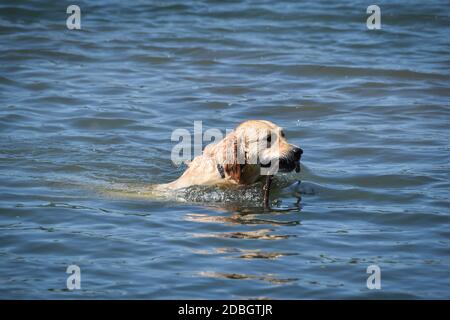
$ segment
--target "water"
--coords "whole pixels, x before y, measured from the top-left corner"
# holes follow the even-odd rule
[[[186,1],[134,2],[76,1],[82,12],[80,32],[65,28],[67,1],[3,1],[0,6],[0,298],[155,298],[290,298],[450,298],[449,133],[449,47],[450,7],[446,1],[380,1],[382,29],[370,31],[365,27],[367,2],[299,1],[235,1],[225,4],[220,1]],[[239,191],[193,188],[176,200],[154,199],[141,192],[148,185],[174,180],[185,169],[171,164],[171,132],[178,127],[193,131],[193,122],[201,119],[204,128],[230,129],[245,119],[268,119],[285,128],[289,141],[303,147],[302,173],[280,177],[289,186],[274,194],[274,211],[262,212],[257,187]],[[69,291],[66,287],[66,268],[73,263],[81,268],[81,290]],[[366,268],[374,263],[381,268],[381,290],[368,290]]]

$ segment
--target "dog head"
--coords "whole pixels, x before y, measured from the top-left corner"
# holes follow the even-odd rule
[[[243,170],[247,169],[251,176],[266,174],[274,174],[278,171],[285,172],[289,172],[295,170],[298,172],[300,169],[299,161],[303,152],[300,148],[287,142],[284,132],[282,128],[269,121],[261,120],[250,120],[244,122],[237,126],[235,130],[228,135],[221,141],[216,149],[216,158],[219,163],[224,164],[225,172],[233,179],[240,183],[245,183]],[[258,177],[246,178],[251,182]],[[259,171],[254,170],[256,166]]]

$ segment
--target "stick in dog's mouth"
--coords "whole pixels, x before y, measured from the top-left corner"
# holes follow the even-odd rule
[[[267,175],[263,186],[263,203],[264,209],[270,209],[270,188],[272,183],[273,177],[273,175]],[[301,172],[300,161],[295,161],[293,170],[294,169],[296,173]],[[266,166],[268,165],[264,166],[262,167],[268,167]],[[289,170],[292,171],[292,170],[293,169]]]
[[[266,178],[265,182],[263,186],[264,202],[264,209],[270,209],[269,197],[270,195],[270,187],[273,179],[273,175],[267,175]]]

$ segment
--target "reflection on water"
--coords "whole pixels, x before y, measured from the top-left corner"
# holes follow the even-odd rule
[[[273,275],[268,275],[258,276],[246,274],[230,273],[205,272],[201,272],[199,276],[217,278],[222,278],[236,280],[258,280],[270,282],[270,283],[279,285],[282,284],[286,284],[297,281],[299,279],[291,278],[293,279],[286,278],[288,279],[278,278]]]
[[[259,208],[249,208],[241,207],[239,212],[229,210],[229,205],[226,209],[216,206],[212,208],[217,211],[215,215],[209,214],[189,213],[185,216],[184,220],[200,223],[199,230],[201,230],[201,224],[206,223],[219,223],[228,226],[255,226],[259,225],[284,226],[296,226],[300,224],[298,207],[295,214],[291,210],[275,211],[267,212]],[[208,255],[212,254],[225,257],[237,258],[250,261],[255,259],[274,260],[289,256],[294,256],[298,254],[297,252],[264,251],[259,249],[245,249],[237,247],[214,247],[209,250],[193,250],[194,254]],[[252,240],[283,240],[297,236],[290,234],[274,234],[274,229],[260,228],[252,231],[224,232],[209,233],[205,232],[193,233],[192,236],[196,238],[216,238],[229,239]],[[208,277],[238,280],[257,280],[269,282],[278,285],[288,284],[296,281],[299,279],[284,279],[275,274],[258,275],[250,274],[240,274],[238,265],[235,273],[228,273],[207,271],[203,271],[196,273],[202,277]],[[288,220],[276,219],[282,216],[289,216]]]
[[[286,221],[271,219],[269,214],[264,215],[265,218],[261,217],[262,213],[258,214],[252,214],[232,213],[226,216],[212,216],[204,214],[196,214],[195,213],[186,215],[185,219],[190,221],[211,223],[212,222],[224,223],[232,225],[234,224],[247,225],[265,224],[272,225],[296,225],[301,222],[297,220],[290,220]]]
[[[252,259],[277,259],[286,256],[297,255],[297,253],[287,252],[266,252],[258,250],[253,250],[233,248],[225,247],[227,248],[220,248],[220,247],[210,251],[204,250],[193,250],[194,253],[199,254],[224,254],[226,255],[231,254],[231,258]]]
[[[240,239],[263,240],[277,240],[286,239],[294,235],[286,235],[268,234],[274,230],[270,229],[260,229],[262,230],[244,232],[240,232],[218,233],[197,233],[193,234],[194,237],[198,237],[202,238],[205,237],[210,238],[208,237],[215,238],[227,238]]]

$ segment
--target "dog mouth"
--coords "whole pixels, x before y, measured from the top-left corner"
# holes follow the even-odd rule
[[[298,172],[297,173],[301,171],[300,162],[300,160],[293,160],[282,158],[280,159],[279,160],[279,164],[278,171],[284,173],[292,172],[293,171]],[[267,163],[269,164],[261,164],[261,167],[266,168],[270,168],[272,164],[272,162]]]
[[[297,173],[301,171],[300,161],[298,161],[297,163],[296,161],[295,172]]]
[[[279,171],[282,172],[290,172],[295,170],[297,173],[301,171],[300,162],[299,160],[295,161],[293,160],[283,159],[283,158],[279,160]]]

